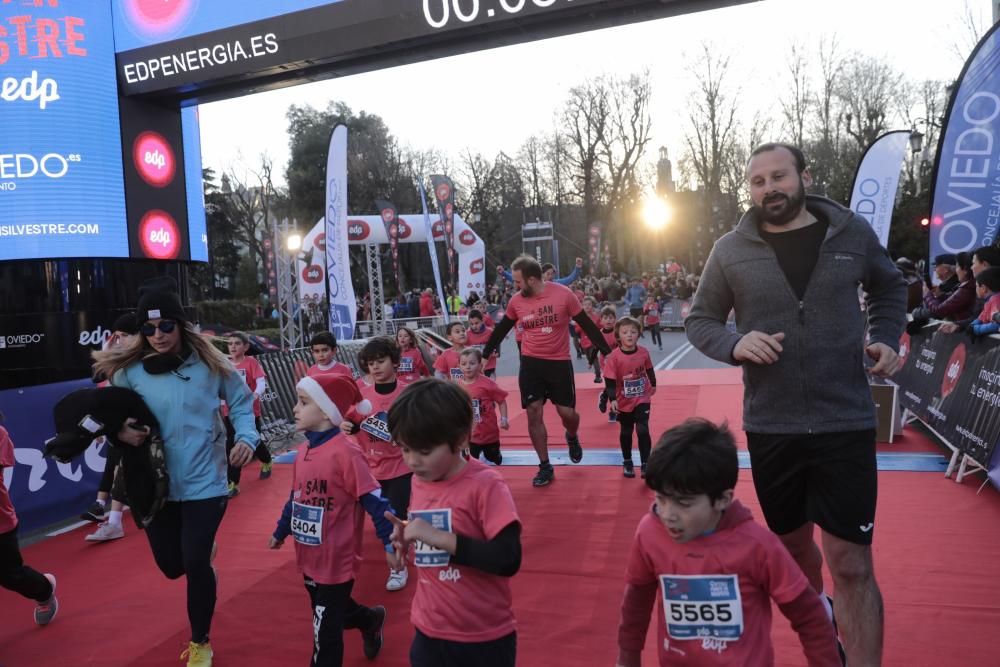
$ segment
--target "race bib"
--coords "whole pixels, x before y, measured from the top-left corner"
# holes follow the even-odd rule
[[[414,562],[417,567],[447,567],[450,562],[450,553],[416,540]],[[452,509],[414,510],[409,510],[409,520],[422,519],[437,529],[448,532],[452,532]]]
[[[407,357],[405,356],[400,359],[400,364],[398,370],[399,373],[410,373],[414,372],[414,361],[412,357]]]
[[[244,369],[236,369],[240,377],[245,381],[246,381],[246,370]]]
[[[743,633],[743,619],[742,606],[737,575],[661,575],[660,579],[665,620],[669,636],[677,640],[702,639],[714,639],[724,641],[738,640]]]
[[[453,381],[459,381],[464,378],[464,374],[461,368],[452,367],[454,368],[450,368],[450,376]]]
[[[630,380],[625,378],[624,382],[623,391],[625,397],[640,397],[644,395],[644,378]]]
[[[291,528],[294,540],[302,545],[317,546],[322,544],[322,527],[325,508],[301,504],[293,501],[292,508]]]
[[[472,399],[472,405],[474,421],[476,423],[481,423],[482,419],[480,409],[480,399]]]
[[[383,411],[370,416],[364,420],[360,426],[361,431],[365,432],[373,438],[379,440],[386,442],[390,442],[392,438],[388,428],[387,413]]]

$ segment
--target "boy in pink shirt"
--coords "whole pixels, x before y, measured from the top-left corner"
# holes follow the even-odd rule
[[[495,329],[485,323],[483,314],[479,309],[474,309],[470,311],[468,318],[469,326],[466,332],[466,342],[468,346],[477,348],[481,353]],[[495,379],[496,373],[497,355],[493,354],[485,363],[481,373],[488,378]]]
[[[58,602],[55,595],[56,579],[52,574],[42,574],[23,564],[17,534],[18,520],[4,481],[3,468],[13,468],[15,464],[14,447],[6,429],[0,426],[0,586],[37,602],[34,613],[35,622],[39,625],[46,625],[54,619],[58,610]]]
[[[609,305],[602,308],[600,314],[600,331],[610,351],[607,355],[600,355],[598,362],[598,367],[596,380],[600,380],[607,360],[610,355],[618,346],[616,331],[616,321],[617,315],[615,307]],[[602,413],[606,413],[608,402],[614,397],[605,388],[599,395],[598,409]],[[614,409],[608,415],[608,420],[611,424],[618,419]]]
[[[385,547],[387,560],[393,567],[398,561],[389,539],[392,526],[384,517],[389,508],[357,444],[345,436],[335,424],[340,424],[350,407],[362,414],[371,409],[351,379],[328,374],[314,378],[306,376],[297,384],[298,401],[294,409],[296,428],[305,433],[308,443],[298,451],[294,464],[292,491],[269,543],[269,549],[279,549],[290,534],[294,539],[297,565],[302,573],[313,611],[314,644],[311,666],[316,667],[340,667],[343,662],[343,630],[361,629],[365,657],[373,660],[381,650],[386,611],[382,606],[369,608],[359,604],[350,596],[360,559],[364,512],[368,512]]]
[[[452,344],[451,348],[442,352],[434,362],[433,366],[437,377],[448,380],[459,381],[463,376],[460,366],[460,353],[466,347],[467,337],[465,325],[461,322],[453,321],[446,326],[446,337]]]
[[[370,340],[364,345],[358,356],[360,365],[369,372],[372,383],[358,382],[360,393],[372,406],[370,414],[361,414],[352,409],[345,413],[341,429],[349,435],[355,435],[371,470],[396,515],[405,517],[410,500],[412,474],[403,459],[402,455],[389,430],[388,410],[407,385],[397,377],[396,370],[399,364],[400,352],[394,340],[388,337],[378,337]],[[408,575],[405,565],[396,569],[390,568],[386,588],[390,591],[398,591],[406,586]]]
[[[798,633],[809,667],[841,667],[834,627],[819,597],[777,536],[755,522],[748,510],[733,495],[738,475],[737,449],[727,426],[718,427],[706,420],[690,419],[664,433],[649,458],[645,484],[655,493],[655,502],[636,529],[628,564],[618,637],[618,667],[639,667],[650,615],[657,599],[657,649],[660,667],[671,665],[766,667],[774,666],[774,653],[770,635],[772,598]]]
[[[261,409],[260,398],[266,390],[266,374],[257,359],[247,355],[250,340],[247,333],[236,331],[228,334],[228,346],[230,359],[239,374],[244,380],[253,395],[253,410],[257,431],[262,432]],[[266,442],[262,438],[255,449],[254,456],[261,462],[260,479],[270,478],[272,471],[272,457]],[[229,465],[227,471],[228,483],[228,495],[231,499],[240,493],[241,467]],[[227,435],[227,457],[235,443],[235,430],[228,416],[228,407],[223,400],[222,412]]]
[[[520,521],[509,489],[497,471],[474,459],[467,461],[461,454],[467,446],[474,421],[469,395],[456,384],[437,379],[423,379],[409,386],[390,409],[389,420],[393,435],[415,476],[409,521],[404,522],[389,513],[385,516],[395,524],[391,539],[398,553],[406,554],[411,545],[419,580],[409,617],[417,630],[410,652],[411,667],[513,667],[516,662],[516,624],[512,610],[510,579],[519,569],[521,560]]]
[[[471,458],[479,459],[481,453],[486,460],[499,466],[502,462],[499,438],[499,429],[509,430],[506,399],[508,393],[482,373],[482,354],[478,348],[467,348],[461,352],[460,362],[464,377],[459,384],[471,397],[473,409],[473,430],[471,436],[469,449]],[[500,415],[499,428],[497,422],[497,411]]]
[[[627,478],[635,478],[632,456],[632,434],[634,429],[637,436],[641,468],[641,477],[645,477],[646,467],[651,447],[651,440],[649,431],[650,403],[656,388],[655,374],[648,351],[637,343],[641,329],[639,322],[633,318],[626,316],[617,321],[614,331],[621,344],[607,358],[604,365],[605,395],[612,397],[610,403],[611,413],[617,415],[620,426],[619,440],[623,458],[623,475]]]
[[[314,335],[310,341],[310,347],[315,363],[307,369],[307,375],[313,377],[323,374],[337,374],[352,378],[356,377],[354,372],[348,365],[338,362],[335,358],[337,344],[336,337],[331,332],[325,331]]]

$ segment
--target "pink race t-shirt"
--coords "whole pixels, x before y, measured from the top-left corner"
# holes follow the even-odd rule
[[[335,360],[328,366],[324,367],[318,364],[314,364],[307,369],[307,375],[313,377],[326,374],[342,375],[350,379],[355,380],[355,375],[351,368],[346,365]]]
[[[638,405],[650,403],[654,387],[650,383],[646,371],[653,368],[648,350],[638,345],[632,353],[626,353],[620,348],[615,348],[604,362],[603,371],[605,378],[616,380],[616,398],[619,411],[627,413],[633,412]]]
[[[643,308],[645,315],[644,324],[647,326],[657,325],[660,321],[659,304],[655,302],[651,304],[647,303]]]
[[[506,636],[516,629],[509,578],[490,574],[474,568],[452,564],[448,553],[417,542],[414,557],[419,583],[413,599],[410,619],[414,626],[430,638],[467,643],[491,641]],[[499,474],[478,460],[469,460],[458,474],[449,480],[429,482],[413,477],[409,519],[422,518],[440,529],[484,541],[493,539],[505,528],[519,519],[510,490]]]
[[[361,559],[364,511],[357,499],[379,487],[358,444],[340,433],[316,447],[301,446],[294,462],[292,496],[292,536],[295,542],[296,561],[301,572],[318,583],[333,585],[353,580]]]
[[[517,320],[524,328],[521,352],[523,356],[552,360],[567,360],[571,358],[568,326],[572,318],[582,311],[582,306],[574,294],[566,287],[555,283],[545,282],[539,294],[527,298],[519,291],[511,298],[506,310],[506,317]]]
[[[15,529],[18,523],[17,517],[7,489],[4,483],[4,478],[2,472],[2,468],[13,468],[16,464],[13,444],[6,429],[0,425],[0,534],[7,533]]]
[[[470,443],[481,445],[491,444],[499,441],[500,434],[498,425],[496,403],[506,400],[508,392],[500,388],[495,381],[481,374],[471,384],[462,379],[458,384],[468,392],[472,400],[473,414],[473,427]]]
[[[626,582],[633,585],[658,584],[657,621],[659,665],[728,665],[744,667],[769,667],[775,663],[771,637],[771,599],[780,604],[790,603],[810,587],[808,581],[776,536],[753,521],[749,511],[735,500],[727,510],[715,532],[684,543],[674,541],[657,515],[651,511],[642,518],[635,533],[626,573]]]
[[[358,424],[359,430],[355,435],[374,477],[378,480],[394,479],[410,472],[403,459],[400,449],[392,439],[388,425],[388,411],[394,401],[404,389],[407,384],[397,379],[397,388],[389,394],[379,394],[376,390],[375,385],[359,384],[360,393],[372,404],[372,412]]]
[[[430,375],[423,358],[422,354],[418,348],[411,348],[400,353],[400,364],[397,370],[397,376],[404,381],[409,383]]]
[[[266,378],[264,371],[259,362],[254,357],[245,356],[243,360],[238,364],[233,363],[237,371],[244,380],[252,394],[256,388],[258,379]],[[254,396],[253,407],[253,415],[258,418],[261,414],[261,403],[259,397]],[[228,414],[228,407],[223,412],[224,416]]]
[[[453,348],[449,348],[440,354],[434,362],[434,369],[453,381],[459,381],[464,375],[460,367],[460,354]]]
[[[485,325],[480,332],[475,332],[472,328],[467,329],[467,345],[478,349],[482,352],[493,333],[493,329]],[[488,359],[484,359],[483,371],[495,370],[497,363],[497,358],[495,354]]]

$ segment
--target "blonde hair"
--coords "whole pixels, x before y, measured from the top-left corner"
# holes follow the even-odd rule
[[[482,362],[483,358],[482,352],[479,348],[473,347],[465,347],[460,353],[460,357],[470,356],[475,357],[477,361]]]
[[[149,344],[146,337],[140,332],[128,347],[96,351],[92,353],[94,372],[112,380],[115,373],[149,356],[157,354]],[[195,352],[213,374],[226,377],[234,372],[234,368],[225,355],[214,346],[208,338],[196,332],[190,323],[177,322],[180,329],[182,346],[186,346]]]

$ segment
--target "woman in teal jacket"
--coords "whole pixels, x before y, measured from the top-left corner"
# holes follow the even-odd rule
[[[168,501],[145,530],[158,568],[171,580],[186,575],[189,620],[192,632],[190,645],[181,658],[187,657],[189,667],[211,665],[212,653],[209,643],[209,632],[216,600],[216,578],[212,563],[215,536],[227,505],[227,465],[224,429],[219,412],[219,398],[227,402],[237,439],[228,461],[239,467],[250,461],[259,439],[252,410],[252,395],[232,364],[188,323],[173,281],[161,279],[140,288],[137,317],[141,335],[127,348],[94,353],[96,370],[112,378],[112,385],[130,388],[140,394],[158,420],[164,444],[167,469],[170,477]],[[131,424],[122,429],[118,439],[134,446],[142,443],[150,429],[130,419]]]

